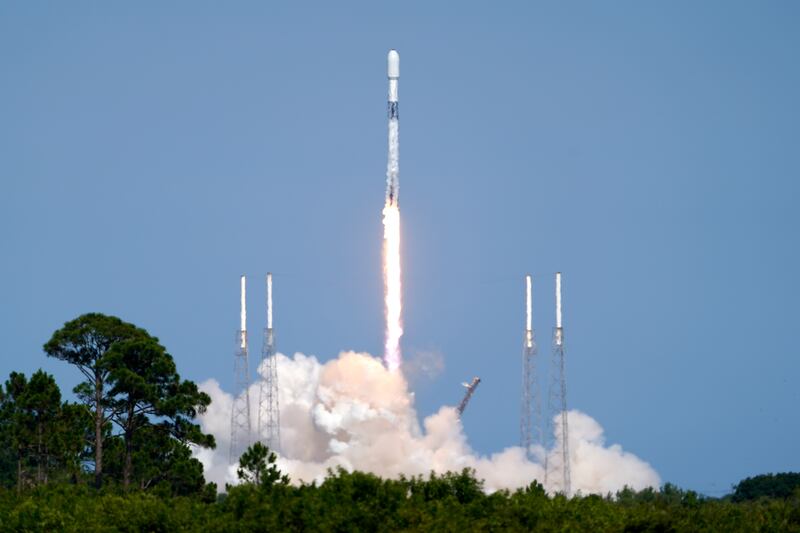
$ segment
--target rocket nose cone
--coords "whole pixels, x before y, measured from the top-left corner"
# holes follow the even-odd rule
[[[388,78],[399,78],[399,53],[393,49],[389,51],[387,59],[388,73]]]

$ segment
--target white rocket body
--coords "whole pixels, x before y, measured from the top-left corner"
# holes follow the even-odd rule
[[[388,103],[398,102],[398,91],[399,71],[399,56],[398,52],[394,50],[390,50],[387,59],[387,72],[389,83]],[[392,116],[390,111],[390,113],[390,119]]]
[[[390,50],[387,57],[388,95],[387,105],[389,122],[388,127],[388,144],[389,154],[387,166],[387,182],[386,199],[388,204],[394,205],[398,203],[399,191],[399,110],[398,95],[399,73],[399,53],[395,50]]]

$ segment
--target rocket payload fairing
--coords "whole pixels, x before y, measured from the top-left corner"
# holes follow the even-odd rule
[[[399,53],[395,50],[390,50],[387,59],[387,65],[389,85],[388,102],[388,119],[399,119],[398,106],[398,92],[399,70]]]
[[[387,57],[388,93],[388,101],[387,105],[389,125],[389,156],[387,168],[387,204],[397,204],[399,195],[399,111],[398,94],[399,72],[399,53],[395,50],[390,50]]]

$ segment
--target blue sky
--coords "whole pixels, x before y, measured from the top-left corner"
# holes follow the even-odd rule
[[[0,7],[0,336],[3,340],[0,375],[42,367],[55,374],[66,391],[80,379],[76,370],[44,357],[40,347],[63,322],[89,310],[114,314],[147,328],[167,345],[184,376],[199,381],[213,376],[230,389],[240,273],[250,276],[250,328],[257,331],[264,322],[262,276],[274,271],[278,349],[330,358],[345,349],[382,352],[380,245],[386,151],[385,54],[393,46],[401,53],[401,193],[405,280],[405,353],[441,353],[446,368],[435,378],[414,383],[421,415],[461,399],[460,382],[477,374],[484,378],[463,421],[472,445],[483,454],[517,443],[524,272],[534,274],[534,324],[541,345],[547,346],[553,324],[552,275],[563,270],[569,404],[599,420],[612,441],[650,462],[666,481],[718,495],[746,475],[800,469],[800,360],[797,343],[800,254],[797,247],[800,104],[800,6],[791,2],[678,2],[460,3],[331,3],[193,2],[115,4],[5,2]]]

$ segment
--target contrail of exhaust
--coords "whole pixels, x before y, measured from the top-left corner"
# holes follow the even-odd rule
[[[388,369],[395,370],[400,367],[401,361],[400,338],[403,334],[402,319],[401,265],[400,256],[400,215],[398,202],[399,196],[399,123],[398,101],[399,55],[395,50],[390,50],[387,58],[389,83],[388,106],[388,152],[386,200],[383,212],[384,237],[383,250],[385,298],[386,331],[384,360]]]

